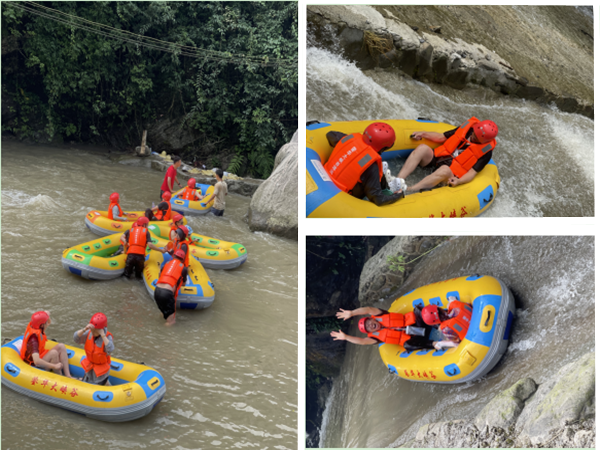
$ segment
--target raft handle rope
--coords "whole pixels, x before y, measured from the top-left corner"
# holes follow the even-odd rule
[[[491,311],[488,311],[487,314],[487,318],[485,323],[484,326],[487,326],[491,317]]]

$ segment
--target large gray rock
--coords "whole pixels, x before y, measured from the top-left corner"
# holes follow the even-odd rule
[[[526,405],[516,423],[516,430],[520,432],[519,438],[524,444],[530,443],[534,445],[543,444],[547,441],[551,440],[556,430],[564,428],[567,424],[588,419],[595,416],[595,353],[588,353],[578,360],[561,368],[551,379],[541,384],[534,396],[527,401]]]
[[[270,176],[257,190],[253,196],[249,209],[248,220],[249,226],[252,231],[264,231],[291,239],[298,240],[298,137],[296,132],[290,142],[282,147],[275,159],[275,168]],[[282,151],[284,156],[278,156]]]

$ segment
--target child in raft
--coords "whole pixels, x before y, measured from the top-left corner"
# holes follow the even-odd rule
[[[107,317],[102,313],[97,313],[92,316],[89,324],[74,333],[74,340],[76,344],[85,344],[86,357],[80,362],[85,371],[85,375],[83,381],[91,384],[104,385],[109,385],[110,366],[111,360],[109,355],[113,352],[114,346],[112,334],[107,329]]]

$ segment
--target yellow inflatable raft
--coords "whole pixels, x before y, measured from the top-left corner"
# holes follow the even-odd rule
[[[125,266],[126,257],[127,255],[123,253],[116,256],[112,256],[119,248],[121,244],[120,239],[123,233],[117,233],[84,243],[64,250],[62,256],[62,262],[63,268],[69,272],[87,279],[94,280],[108,280],[117,278],[122,276]]]
[[[129,216],[129,221],[117,221],[109,219],[107,211],[92,210],[86,215],[85,222],[86,226],[94,233],[101,236],[108,236],[119,232],[121,233],[131,229],[135,221],[140,217],[144,216],[145,211],[125,212],[123,214]],[[173,223],[171,220],[162,222],[157,221],[152,223],[164,224],[170,227]],[[184,224],[188,223],[184,216],[183,222]]]
[[[1,351],[2,373],[2,385],[33,399],[99,420],[111,422],[121,422],[133,420],[146,416],[164,397],[166,390],[166,384],[159,372],[147,366],[117,359],[111,357],[110,386],[102,386],[86,383],[34,367],[24,363],[20,357],[23,335],[3,345]],[[80,363],[86,352],[81,348],[66,346],[71,374],[76,377],[83,377],[84,371]],[[46,345],[51,349],[56,343],[49,340]]]
[[[214,269],[232,269],[238,267],[246,261],[248,254],[246,249],[243,245],[192,233],[191,237],[193,241],[191,247],[192,254],[205,268]],[[163,224],[158,224],[151,222],[147,228],[158,238],[158,245],[162,247],[166,245],[169,240],[170,227]]]
[[[448,186],[412,194],[392,204],[379,207],[368,201],[356,198],[336,187],[323,167],[333,151],[326,138],[328,131],[336,131],[348,134],[355,133],[362,133],[367,126],[376,121],[347,121],[349,122],[308,123],[306,134],[307,142],[306,173],[306,217],[340,218],[425,217],[467,217],[480,215],[489,207],[496,195],[500,182],[497,166],[492,160],[471,182],[455,187]],[[419,144],[424,143],[434,148],[440,145],[427,140],[416,141],[409,138],[414,132],[425,131],[443,132],[456,127],[451,125],[423,119],[417,120],[378,120],[393,127],[396,134],[396,142],[392,148],[383,152],[382,157],[385,160],[400,156],[405,157]]]
[[[172,210],[173,210],[189,215],[202,215],[209,212],[214,202],[214,198],[209,204],[204,203],[204,201],[198,201],[184,200],[176,196],[183,194],[184,188],[174,193],[170,201]],[[214,191],[214,186],[196,183],[196,191],[201,195],[211,195]]]
[[[475,380],[482,377],[494,368],[506,350],[511,327],[515,312],[514,300],[512,294],[503,282],[491,276],[475,276],[462,277],[430,284],[407,293],[395,301],[388,310],[392,312],[407,313],[413,311],[416,305],[426,306],[432,304],[447,308],[449,302],[448,297],[452,296],[463,302],[472,304],[473,310],[469,328],[466,336],[456,348],[407,352],[399,345],[379,344],[379,351],[384,363],[392,373],[410,381],[451,384],[461,383]]]
[[[188,278],[186,282],[179,290],[179,294],[177,300],[177,306],[181,309],[203,309],[209,307],[214,301],[215,294],[214,285],[210,280],[206,272],[199,261],[190,255],[189,261],[188,274]],[[167,253],[163,254],[157,251],[152,250],[146,253],[146,259],[143,276],[144,283],[152,299],[154,300],[154,292],[160,273],[161,268],[163,264],[171,260],[171,256]],[[166,245],[167,241],[159,239],[157,245],[162,247]]]

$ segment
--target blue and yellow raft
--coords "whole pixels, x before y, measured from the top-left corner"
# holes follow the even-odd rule
[[[172,210],[179,212],[185,215],[202,215],[209,212],[214,202],[214,198],[210,203],[207,204],[201,201],[186,200],[176,197],[184,192],[185,188],[183,188],[173,193],[170,203]],[[201,195],[211,195],[214,191],[214,186],[196,183],[196,190]]]
[[[310,218],[372,218],[395,217],[399,218],[440,217],[470,217],[479,215],[489,208],[495,197],[500,183],[500,179],[496,165],[492,160],[471,182],[455,187],[447,186],[412,194],[390,205],[378,206],[368,201],[356,198],[336,187],[323,167],[333,151],[326,138],[328,131],[336,131],[348,134],[355,133],[362,133],[367,126],[376,121],[346,121],[348,122],[309,123],[306,128],[307,147],[306,168],[306,216]],[[456,126],[429,120],[378,120],[392,126],[396,134],[396,141],[393,147],[383,152],[382,159],[387,160],[400,156],[405,158],[419,144],[423,143],[435,148],[440,145],[427,140],[416,141],[409,138],[415,132],[422,131],[445,132]]]
[[[448,297],[453,296],[464,302],[473,304],[473,311],[470,326],[465,338],[456,348],[407,352],[398,345],[380,344],[379,349],[382,360],[390,372],[410,381],[449,384],[461,383],[475,380],[484,376],[498,363],[507,348],[510,331],[515,312],[514,299],[511,292],[503,282],[491,276],[474,275],[433,283],[414,290],[397,299],[390,307],[389,312],[410,313],[416,305],[426,306],[432,304],[445,308],[449,305]]]
[[[1,346],[2,380],[3,385],[19,393],[39,401],[95,419],[110,422],[121,422],[134,420],[146,416],[163,398],[166,392],[166,384],[159,372],[147,366],[126,361],[111,357],[110,386],[102,386],[86,383],[28,365],[20,358],[23,335]],[[80,348],[66,346],[71,374],[76,377],[81,377],[85,374],[80,362],[85,356],[85,351]],[[51,348],[57,344],[49,340],[46,345]]]

